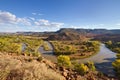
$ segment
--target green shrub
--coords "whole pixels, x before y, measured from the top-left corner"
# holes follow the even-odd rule
[[[88,66],[82,63],[81,64],[77,64],[74,66],[75,70],[81,74],[82,75],[86,74],[89,70],[89,68],[87,67]]]
[[[112,41],[109,41],[105,43],[108,45],[112,45]]]
[[[116,55],[118,60],[119,58],[120,60],[120,53],[117,53]]]
[[[90,70],[95,71],[96,70],[95,66],[93,62],[88,61],[87,64],[87,65],[89,69]]]
[[[61,55],[60,56],[59,55],[57,59],[58,63],[59,66],[70,67],[71,66],[71,62],[69,56]]]
[[[120,77],[120,59],[118,59],[111,64],[113,65],[115,72],[116,70],[116,74],[119,79]]]
[[[106,46],[114,52],[119,53],[120,53],[120,42],[111,42],[113,43],[109,42],[106,42]]]

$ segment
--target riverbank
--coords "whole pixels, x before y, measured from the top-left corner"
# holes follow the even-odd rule
[[[106,47],[105,44],[101,44],[100,47],[100,51],[96,54],[90,57],[83,59],[72,60],[73,62],[82,63],[87,63],[85,62],[90,61],[94,62],[97,69],[98,70],[104,73],[104,74],[108,74],[106,75],[113,77],[115,76],[114,71],[112,66],[112,62],[114,61],[116,57],[116,53],[113,52]],[[44,57],[56,63],[57,61],[57,57],[54,55],[42,54]]]
[[[112,62],[115,61],[116,55],[117,54],[113,52],[106,47],[105,44],[101,44],[99,53],[95,55],[88,58],[75,60],[73,61],[80,63],[87,63],[85,62],[90,61],[94,62],[97,69],[98,70],[104,73],[105,74],[109,75],[107,76],[115,77],[115,73],[113,69]]]

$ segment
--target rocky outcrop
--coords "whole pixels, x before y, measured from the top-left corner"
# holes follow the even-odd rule
[[[0,53],[0,80],[116,80],[118,79],[110,78],[109,78],[100,73],[96,71],[92,72],[92,71],[87,73],[87,74],[83,76],[81,75],[76,71],[70,68],[60,67],[56,65],[58,64],[53,63],[50,61],[43,58],[42,57],[41,61],[36,58],[38,57],[34,57],[19,55],[20,56],[14,55],[13,55],[6,53]]]
[[[53,68],[55,68],[55,64],[52,63],[45,59],[41,60],[42,61],[37,61],[37,57],[24,56],[22,55],[18,56],[14,55],[10,55],[6,53],[4,54],[0,53],[0,80],[65,80],[65,77],[60,73],[55,71]]]

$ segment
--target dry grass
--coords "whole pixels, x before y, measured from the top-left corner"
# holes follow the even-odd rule
[[[0,53],[0,80],[65,80],[65,79],[61,74],[56,72],[50,68],[44,63],[42,62],[38,62],[38,61],[31,57],[31,59],[34,59],[30,62],[26,60],[30,57],[20,56],[13,56],[5,54]]]

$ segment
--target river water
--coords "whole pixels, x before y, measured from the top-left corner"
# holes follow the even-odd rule
[[[75,60],[76,61],[79,63],[84,63],[88,61],[90,61],[94,62],[97,69],[97,70],[101,71],[109,76],[114,77],[115,76],[114,73],[115,73],[112,66],[112,62],[115,61],[116,55],[117,54],[113,52],[106,47],[105,44],[101,44],[99,53],[98,53],[95,55],[88,58]]]
[[[116,53],[113,52],[106,47],[105,44],[101,44],[100,46],[100,50],[99,53],[98,53],[95,55],[88,58],[82,59],[72,60],[79,63],[85,63],[89,61],[93,61],[94,62],[97,69],[97,70],[101,71],[109,76],[114,77],[115,76],[114,73],[112,65],[112,63],[115,59],[116,57]],[[47,42],[49,46],[51,49],[51,51],[44,51],[44,50],[41,46],[40,51],[42,54],[43,52],[42,56],[54,62],[57,62],[56,56],[54,55],[53,54],[53,48],[49,42]]]
[[[52,62],[56,63],[57,62],[57,58],[53,53],[53,48],[51,44],[47,41],[45,41],[48,45],[50,49],[50,51],[45,51],[43,47],[41,46],[39,49],[39,50],[42,54],[41,55],[45,58],[52,61]]]

